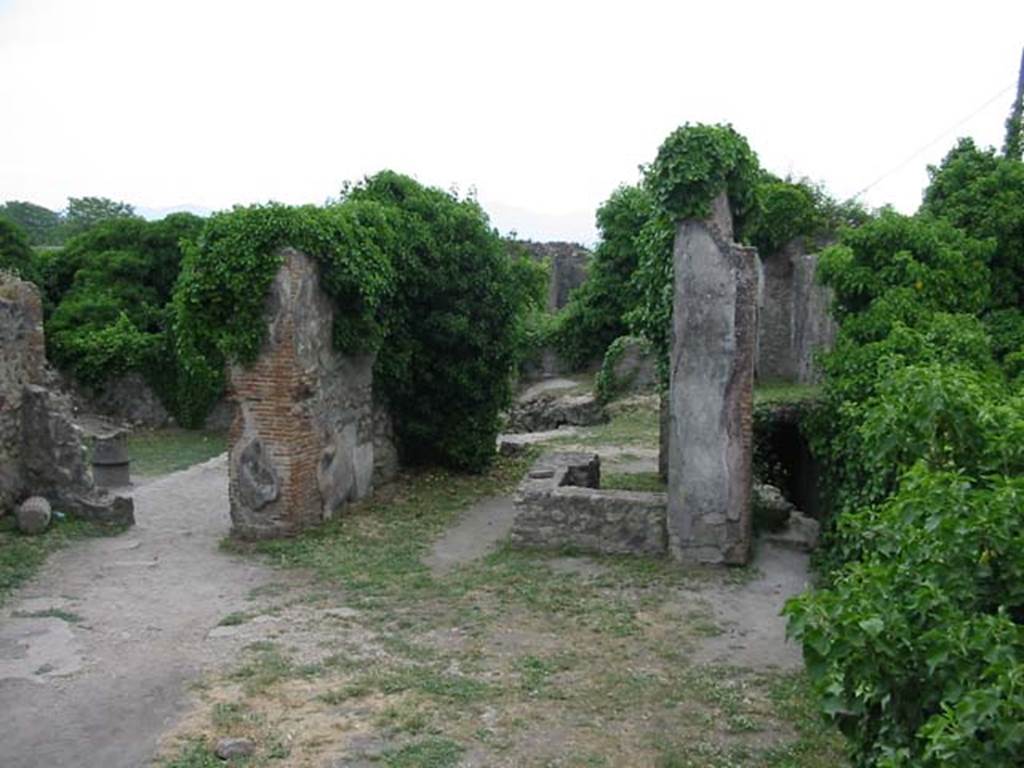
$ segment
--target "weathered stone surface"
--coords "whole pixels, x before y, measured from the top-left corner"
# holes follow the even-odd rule
[[[756,251],[732,243],[732,223],[724,193],[715,202],[713,216],[705,221],[682,220],[677,227],[673,254],[675,275],[669,405],[670,413],[669,509],[668,520],[669,547],[673,557],[687,562],[743,564],[749,559],[751,540],[751,424],[757,317],[758,267]]]
[[[668,477],[670,434],[670,410],[668,392],[662,392],[659,396],[659,441],[658,472],[661,479],[667,483]]]
[[[559,549],[569,547],[596,553],[664,555],[667,543],[665,523],[666,494],[599,490],[600,462],[598,454],[556,453],[542,456],[531,469],[519,487],[515,500],[517,511],[510,538],[515,546]]]
[[[99,388],[82,390],[85,401],[81,406],[90,412],[108,416],[133,425],[149,428],[159,428],[167,425],[171,420],[170,415],[156,394],[142,375],[135,371],[110,378]]]
[[[789,520],[791,515],[795,510],[795,506],[784,497],[780,489],[772,485],[756,482],[753,486],[752,503],[753,524],[755,528],[759,530],[778,531],[785,527]]]
[[[35,286],[8,273],[0,272],[0,513],[12,510],[24,491],[24,479],[20,456],[22,447],[21,406],[24,387],[28,385],[40,385],[44,382],[45,348],[42,305],[39,293]]]
[[[234,534],[247,538],[264,538],[291,534],[333,516],[345,504],[369,494],[374,479],[375,427],[372,400],[372,356],[343,356],[334,351],[332,341],[333,308],[320,286],[317,265],[303,253],[287,248],[282,251],[283,264],[275,278],[266,301],[267,334],[258,359],[249,366],[233,365],[228,371],[229,395],[236,409],[230,433],[229,492]]]
[[[393,422],[388,405],[378,400],[373,407],[373,486],[378,487],[394,480],[398,473],[400,466],[400,460]]]
[[[72,420],[70,398],[44,385],[50,380],[45,367],[45,342],[43,333],[41,300],[35,286],[6,274],[0,274],[0,373],[0,507],[9,506],[26,495],[44,496],[55,509],[96,521],[129,524],[134,521],[132,499],[118,499],[96,489],[86,463],[81,431]]]
[[[757,376],[762,381],[774,380],[801,383],[812,383],[819,377],[814,362],[816,353],[833,347],[837,325],[830,315],[831,291],[816,280],[818,255],[805,253],[803,238],[787,244],[779,253],[763,257],[763,282],[759,323]]]
[[[34,496],[28,498],[19,505],[16,513],[16,517],[19,530],[23,533],[31,535],[42,533],[49,526],[52,514],[49,502],[44,497]]]
[[[649,342],[642,338],[626,336],[616,340],[612,345],[617,346],[621,345],[621,352],[613,362],[606,359],[601,372],[603,396],[608,399],[624,395],[653,392],[657,385],[657,366],[653,350]]]
[[[550,274],[548,298],[548,310],[554,312],[564,307],[568,302],[571,292],[586,281],[589,262],[592,255],[590,251],[578,244],[565,242],[548,242],[542,243],[527,241],[520,242],[530,253],[533,258],[539,261],[546,261],[550,266]]]
[[[93,490],[93,484],[85,458],[86,454],[79,429],[70,416],[70,403],[67,397],[40,386],[30,385],[23,390],[22,405],[22,461],[26,476],[26,485],[32,492],[46,496],[59,505],[75,494]]]
[[[602,405],[593,394],[571,395],[560,395],[550,392],[541,392],[527,399],[516,402],[510,410],[506,431],[510,433],[536,432],[556,429],[565,426],[584,426],[606,422],[608,418]]]
[[[125,487],[131,485],[130,474],[130,460],[127,448],[127,430],[118,430],[94,438],[91,462],[94,482],[100,488],[112,488]]]
[[[231,759],[248,757],[254,754],[255,750],[255,744],[251,739],[243,738],[224,737],[217,740],[214,752],[217,757],[222,760],[231,760]]]
[[[801,552],[810,552],[817,548],[820,535],[820,524],[815,520],[795,510],[790,516],[785,526],[777,531],[767,532],[762,535],[763,540]]]

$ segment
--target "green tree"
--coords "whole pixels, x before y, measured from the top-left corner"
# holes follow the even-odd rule
[[[923,211],[945,219],[975,238],[993,238],[996,248],[989,263],[994,307],[1024,308],[1024,164],[1021,160],[998,155],[994,149],[979,149],[971,139],[961,139],[937,167],[929,167],[930,183],[924,194]]]
[[[103,221],[114,219],[131,218],[138,218],[132,205],[102,197],[87,197],[77,198],[69,196],[67,209],[64,214],[65,229],[68,237],[74,236]]]
[[[596,219],[601,238],[590,264],[587,280],[573,292],[568,303],[559,316],[555,342],[561,354],[575,367],[600,360],[611,341],[629,332],[624,316],[635,307],[639,299],[638,290],[631,280],[641,257],[636,237],[655,211],[649,192],[639,186],[621,186],[598,209]]]
[[[9,220],[24,231],[31,245],[58,245],[62,239],[60,230],[61,220],[60,214],[43,207],[27,201],[8,201],[0,206],[0,217]]]
[[[14,272],[24,279],[38,281],[32,250],[23,232],[11,222],[0,218],[0,270],[4,270]]]

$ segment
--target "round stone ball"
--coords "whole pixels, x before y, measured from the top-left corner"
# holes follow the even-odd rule
[[[27,499],[17,508],[16,515],[18,527],[22,533],[32,535],[42,533],[49,526],[52,516],[51,506],[44,497],[35,496]]]

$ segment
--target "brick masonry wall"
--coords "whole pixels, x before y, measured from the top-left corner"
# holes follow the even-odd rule
[[[372,357],[343,357],[333,350],[331,337],[333,314],[330,301],[320,288],[317,267],[311,259],[294,249],[285,249],[281,268],[267,297],[267,337],[258,359],[249,366],[233,365],[229,371],[229,396],[236,408],[230,432],[229,493],[234,533],[245,538],[264,538],[291,534],[329,518],[347,503],[371,491],[373,470]]]

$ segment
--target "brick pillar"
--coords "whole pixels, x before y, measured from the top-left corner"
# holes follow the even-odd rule
[[[724,193],[714,203],[712,216],[706,221],[684,220],[677,225],[673,255],[675,282],[669,401],[670,419],[669,448],[669,543],[672,556],[685,562],[743,564],[749,559],[751,540],[752,428],[753,382],[756,353],[758,262],[756,250],[733,244],[732,220]]]
[[[329,518],[347,502],[363,497],[371,490],[373,467],[372,356],[346,357],[335,352],[332,345],[333,308],[330,300],[319,287],[318,268],[309,257],[292,249],[282,251],[283,261],[267,299],[265,343],[257,360],[249,366],[234,365],[229,368],[229,395],[236,407],[230,434],[229,493],[234,534],[246,538],[266,538],[291,534]]]

